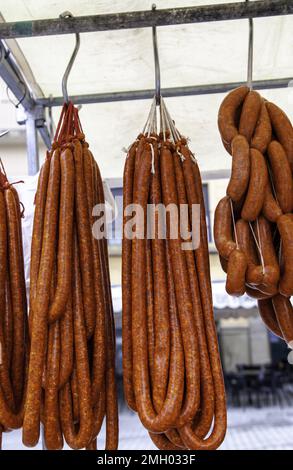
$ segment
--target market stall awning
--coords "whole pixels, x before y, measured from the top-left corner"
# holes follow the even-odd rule
[[[157,32],[161,67],[162,88],[237,82],[247,80],[248,20],[229,21],[159,27]],[[85,33],[81,35],[81,47],[69,78],[68,87],[70,95],[150,89],[154,88],[154,70],[152,37],[151,28]],[[120,148],[129,144],[143,127],[150,105],[148,101],[109,103],[84,105],[80,113],[84,129],[104,177],[122,177],[124,156]],[[195,152],[202,170],[229,169],[230,163],[220,141],[217,128],[217,112],[224,95],[209,95],[168,98],[167,105],[178,126],[192,141],[191,147]],[[253,79],[258,80],[292,77],[293,46],[292,37],[293,15],[254,19],[254,56]],[[61,96],[61,79],[73,49],[74,35],[65,35],[16,39],[25,59],[19,58],[22,68],[30,67],[36,83],[32,88],[36,96]],[[50,0],[36,2],[32,0],[15,0],[11,2],[0,0],[0,11],[6,21],[14,21],[56,18],[65,10],[70,10],[74,16],[145,10],[152,8],[147,0],[111,1],[65,0],[61,2]],[[264,97],[277,103],[290,117],[292,112],[292,89],[265,90]],[[157,9],[226,3],[232,0],[157,0]],[[60,110],[56,108],[53,114],[56,123]]]

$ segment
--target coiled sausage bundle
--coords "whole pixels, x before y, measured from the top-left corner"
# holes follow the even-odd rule
[[[242,295],[245,291],[250,296],[258,300],[259,311],[263,321],[272,332],[286,341],[289,346],[293,349],[293,310],[290,298],[293,294],[293,183],[292,179],[293,163],[293,129],[290,121],[283,111],[274,104],[266,101],[258,93],[243,86],[232,91],[227,95],[219,109],[218,124],[224,146],[232,156],[232,172],[226,196],[219,202],[215,212],[214,233],[215,242],[223,269],[227,272],[226,291],[232,295]]]
[[[27,302],[24,269],[21,221],[23,214],[23,208],[19,200],[17,191],[14,186],[8,182],[5,172],[2,165],[3,172],[0,171],[0,299],[0,423],[1,433],[13,429],[21,428],[23,421],[24,398],[26,391],[28,348],[29,346],[28,339]]]
[[[161,97],[161,133],[156,132],[156,105],[154,100],[144,131],[129,148],[124,168],[123,195],[124,206],[122,258],[123,345],[123,368],[125,397],[129,407],[137,412],[142,423],[159,449],[216,449],[224,439],[226,428],[226,412],[225,393],[213,314],[205,212],[200,173],[196,160],[188,147],[186,139],[178,133]]]
[[[23,427],[23,443],[28,446],[35,446],[39,439],[41,421],[44,427],[45,446],[49,449],[62,449],[63,438],[72,449],[95,449],[97,436],[106,415],[106,449],[116,449],[118,444],[118,423],[115,381],[115,355],[114,326],[106,238],[95,239],[92,233],[92,211],[94,206],[105,202],[100,172],[82,132],[77,109],[70,103],[64,105],[54,141],[40,173],[35,202],[35,210],[31,254],[30,289],[30,349],[28,378]]]

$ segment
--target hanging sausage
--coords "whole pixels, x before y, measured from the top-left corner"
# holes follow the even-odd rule
[[[106,449],[116,449],[118,444],[118,425],[115,377],[115,336],[106,238],[95,239],[92,233],[92,209],[97,204],[105,204],[103,186],[98,166],[89,148],[82,131],[77,109],[71,102],[64,105],[52,147],[41,169],[35,201],[35,211],[31,252],[30,291],[30,349],[28,379],[23,428],[23,443],[28,446],[35,446],[39,440],[40,424],[43,423],[45,446],[49,449],[62,449],[64,440],[73,449],[96,449],[96,438],[99,433],[103,420],[106,415]]]
[[[261,318],[269,330],[286,341],[289,346],[293,348],[293,310],[290,298],[293,293],[293,182],[292,178],[293,166],[293,130],[290,120],[282,110],[273,103],[267,101],[258,93],[243,86],[232,91],[226,96],[219,109],[218,124],[223,144],[232,157],[232,170],[226,196],[219,202],[215,212],[214,237],[223,268],[227,273],[226,289],[229,294],[238,296],[246,292],[251,297],[257,299]]]
[[[149,432],[151,438],[159,449],[215,449],[222,443],[226,430],[226,412],[225,393],[213,314],[205,209],[200,174],[197,162],[190,150],[186,140],[176,128],[161,97],[160,105],[161,127],[159,134],[156,129],[156,101],[152,106],[148,120],[143,131],[129,148],[124,168],[123,195],[124,206],[122,260],[123,338],[123,368],[125,397],[129,407],[137,413],[143,425]],[[200,209],[198,215],[198,244],[192,245],[193,211],[196,206]],[[166,225],[162,228],[158,210],[149,213],[149,209],[163,207],[167,210]],[[189,235],[185,238],[178,229],[184,222]],[[178,218],[178,224],[174,224],[170,214],[174,208]],[[132,210],[137,212],[134,220]],[[174,226],[178,230],[174,236]]]
[[[2,170],[0,170],[0,274],[0,307],[1,311],[0,332],[0,432],[2,441],[2,432],[20,428],[23,422],[24,402],[26,390],[28,347],[29,349],[26,287],[25,283],[21,223],[24,211],[23,207],[19,200],[18,194],[14,183],[9,183],[1,161]]]

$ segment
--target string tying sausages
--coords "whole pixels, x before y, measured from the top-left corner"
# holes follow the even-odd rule
[[[0,306],[1,312],[0,333],[0,432],[2,441],[2,433],[22,426],[24,406],[24,399],[26,391],[27,365],[29,343],[28,338],[27,299],[24,271],[21,220],[23,216],[23,207],[20,203],[17,191],[14,185],[19,182],[9,183],[1,160],[0,178],[0,217],[1,221],[0,228]]]
[[[106,449],[116,449],[118,444],[118,423],[115,378],[115,336],[106,238],[94,238],[92,231],[93,219],[92,211],[95,204],[105,204],[103,186],[98,166],[85,139],[77,110],[71,102],[63,106],[54,141],[40,172],[36,197],[31,253],[30,284],[30,313],[29,317],[30,347],[28,376],[23,425],[23,443],[28,446],[35,446],[39,439],[41,422],[43,424],[46,449],[62,449],[64,440],[73,449],[95,449],[97,435],[106,416]]]
[[[122,291],[123,313],[122,318],[123,376],[125,397],[129,407],[136,412],[155,445],[160,449],[215,449],[222,443],[226,430],[226,412],[225,393],[213,314],[205,212],[200,172],[197,163],[188,147],[186,139],[180,134],[170,116],[162,97],[160,103],[160,134],[157,133],[156,112],[156,99],[152,104],[148,118],[142,132],[130,147],[125,163],[123,185]],[[175,238],[172,234],[175,225],[167,213],[163,231],[159,217],[159,207],[164,207],[166,211],[176,208],[178,227],[183,223],[183,216],[179,208],[187,205],[187,218],[188,240],[183,239],[182,233],[178,229]],[[183,242],[191,242],[192,210],[196,203],[200,205],[199,245],[194,249],[182,249]],[[132,206],[142,208],[143,230],[138,229],[138,218],[132,222]],[[128,223],[134,224],[134,237],[130,233]],[[149,207],[155,208],[149,217]],[[148,238],[149,232],[154,235]]]
[[[266,326],[276,335],[283,338],[289,346],[293,347],[293,311],[290,298],[293,294],[293,182],[292,178],[293,166],[293,129],[290,120],[279,107],[263,98],[256,91],[252,91],[247,87],[243,86],[229,92],[220,106],[218,117],[218,125],[223,145],[232,156],[232,169],[231,176],[227,189],[227,194],[218,204],[215,212],[214,235],[215,242],[223,269],[227,272],[226,291],[232,295],[243,295],[245,291],[250,296],[258,300],[259,312]],[[234,238],[232,231],[232,222],[236,221],[236,229]]]

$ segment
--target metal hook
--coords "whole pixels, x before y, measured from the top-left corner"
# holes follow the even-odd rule
[[[249,33],[248,54],[248,58],[247,79],[247,84],[251,91],[253,87],[252,79],[253,71],[253,42],[254,32],[253,19],[249,18]],[[246,0],[247,4],[249,0]]]
[[[71,57],[64,74],[62,80],[62,95],[63,93],[64,102],[68,103],[69,101],[67,86],[68,78],[74,62],[78,51],[80,46],[80,37],[79,33],[75,33],[76,41],[75,47]],[[61,18],[72,18],[73,16],[69,11],[66,11],[58,16]]]
[[[153,26],[152,28],[153,44],[154,55],[155,67],[155,89],[156,105],[160,105],[161,97],[161,86],[160,69],[157,38],[156,27],[157,26]],[[156,4],[152,4],[152,10],[155,11],[156,9]]]

